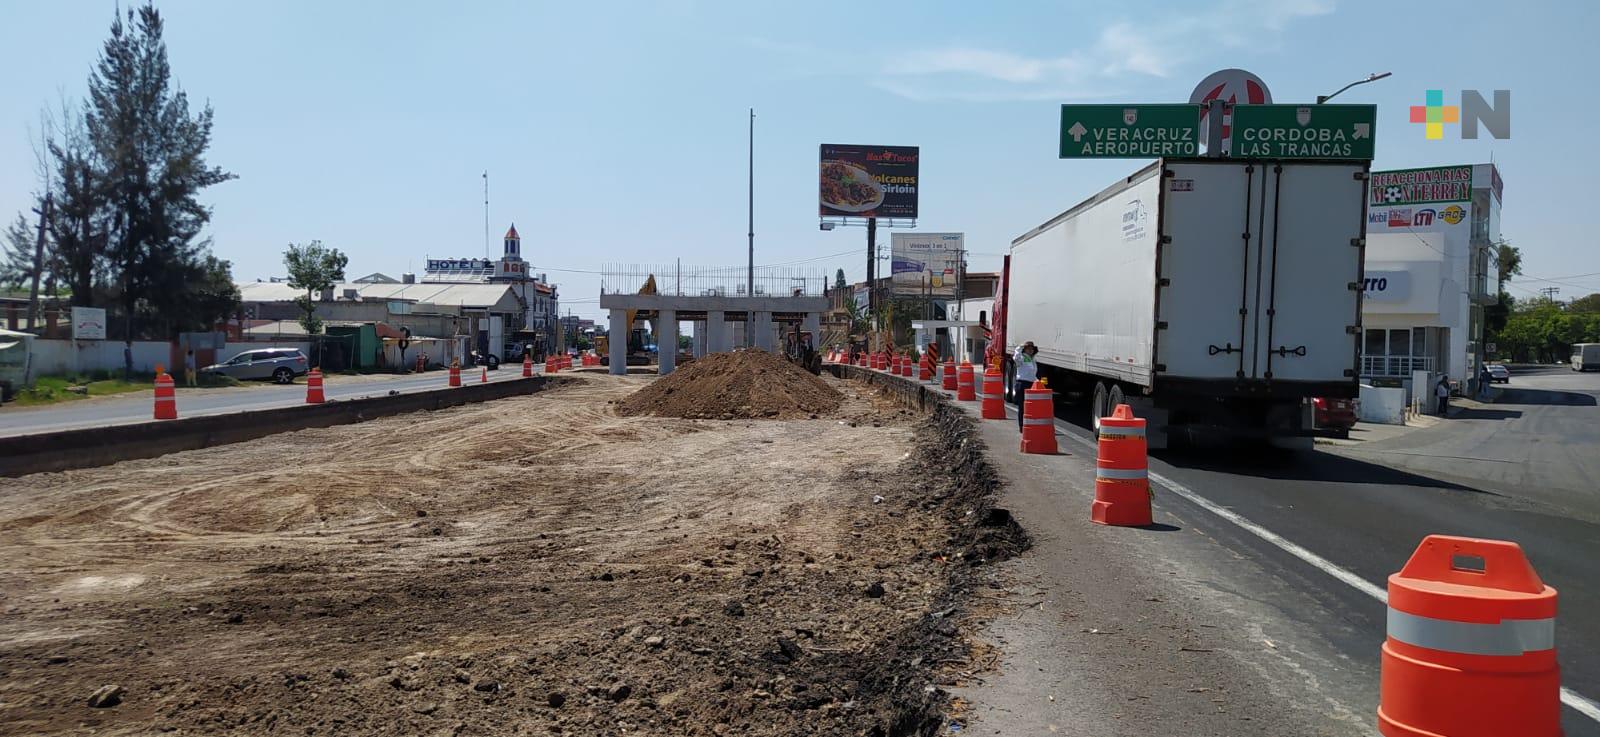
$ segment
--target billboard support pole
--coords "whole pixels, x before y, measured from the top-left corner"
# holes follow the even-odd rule
[[[1207,156],[1211,158],[1221,158],[1223,154],[1223,120],[1225,103],[1220,99],[1214,99],[1208,102],[1207,125]]]
[[[876,217],[867,218],[867,272],[869,324],[872,332],[876,332],[879,327],[877,323],[877,310],[876,259],[876,237],[877,221]],[[869,336],[869,347],[872,341]]]

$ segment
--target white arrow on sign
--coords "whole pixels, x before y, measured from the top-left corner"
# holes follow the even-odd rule
[[[1080,122],[1075,122],[1073,126],[1066,131],[1073,137],[1074,142],[1081,142],[1081,137],[1088,131]]]
[[[1352,136],[1352,140],[1370,138],[1370,123],[1354,123],[1354,132]]]

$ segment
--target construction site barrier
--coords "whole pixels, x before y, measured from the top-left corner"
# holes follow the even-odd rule
[[[525,379],[533,376],[533,368],[531,356],[531,353],[525,353],[522,368],[522,375]]]
[[[1560,736],[1560,683],[1554,639],[1558,592],[1542,581],[1515,542],[1429,534],[1400,571],[1388,577],[1387,636],[1381,650],[1379,730],[1386,737],[1488,737],[1492,735]]]
[[[1054,428],[1053,393],[1042,381],[1038,381],[1026,390],[1024,397],[1021,442],[1021,452],[1033,454],[1056,454],[1058,450]]]
[[[448,375],[448,387],[459,387],[462,385],[459,366],[455,365],[449,366]]]
[[[1091,512],[1091,520],[1097,524],[1117,526],[1145,526],[1153,524],[1147,462],[1146,420],[1134,416],[1130,405],[1119,404],[1109,417],[1101,418],[1097,457],[1095,496]]]
[[[917,380],[921,382],[932,382],[934,379],[934,363],[930,353],[925,353],[921,361],[919,360]]]
[[[958,368],[957,376],[958,380],[957,401],[977,401],[974,367],[969,362],[963,361]]]
[[[175,383],[171,376],[163,372],[158,374],[155,381],[153,417],[157,420],[165,420],[178,419],[175,398]]]
[[[307,386],[306,403],[311,404],[320,404],[325,402],[323,375],[319,368],[312,368],[307,375]]]
[[[1004,404],[1003,376],[998,368],[990,367],[984,371],[982,384],[983,394],[981,410],[981,418],[986,419],[1006,419]]]
[[[943,365],[943,370],[942,389],[955,391],[958,387],[958,381],[956,375],[956,366],[952,360],[946,360]]]

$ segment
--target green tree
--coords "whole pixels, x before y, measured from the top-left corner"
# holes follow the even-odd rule
[[[834,287],[837,290],[843,290],[848,287],[848,283],[846,280],[844,269],[840,268],[835,271],[836,273]]]
[[[315,315],[316,293],[329,289],[344,279],[348,258],[336,249],[328,248],[319,240],[314,240],[304,245],[289,244],[284,256],[284,261],[289,277],[288,284],[293,288],[306,290],[306,295],[295,299],[303,314],[298,322],[310,335],[322,333],[322,320]]]
[[[1502,240],[1494,245],[1494,253],[1498,266],[1498,276],[1502,284],[1512,278],[1522,274],[1522,256],[1519,248],[1513,245],[1508,241]]]
[[[204,317],[191,312],[194,299],[181,275],[205,271],[208,243],[196,240],[210,220],[211,209],[200,202],[197,195],[207,187],[233,179],[233,175],[207,164],[204,157],[210,143],[213,114],[209,104],[191,116],[186,93],[173,87],[160,13],[149,4],[127,11],[128,26],[116,17],[89,81],[89,99],[83,119],[88,141],[101,172],[96,189],[103,200],[107,238],[106,265],[125,326],[127,372],[131,373],[131,345],[138,326],[190,324]]]
[[[1568,305],[1568,311],[1575,313],[1600,313],[1600,293],[1592,293],[1583,297],[1572,300]]]

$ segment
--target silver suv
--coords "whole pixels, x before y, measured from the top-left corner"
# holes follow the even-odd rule
[[[204,373],[227,375],[239,380],[270,379],[277,383],[284,384],[292,383],[295,377],[306,374],[309,369],[308,359],[300,350],[292,348],[267,348],[241,352],[225,362],[204,367],[200,371]]]

